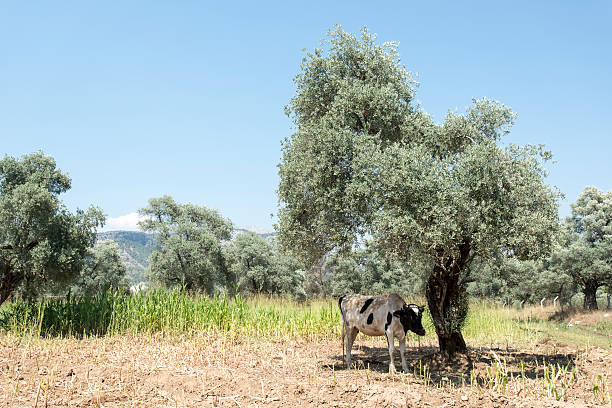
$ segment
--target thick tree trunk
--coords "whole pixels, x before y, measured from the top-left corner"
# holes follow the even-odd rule
[[[458,352],[463,352],[467,351],[467,347],[464,339],[461,332],[459,330],[451,333],[450,336],[439,336],[440,349],[445,351],[443,352],[450,356]]]
[[[12,268],[8,265],[0,261],[0,306],[8,299],[11,294],[15,289],[20,282],[19,276],[11,271]]]
[[[428,280],[426,288],[426,295],[429,309],[439,341],[440,353],[448,358],[457,353],[463,353],[467,351],[467,347],[461,332],[461,326],[467,314],[467,299],[459,280],[462,272],[468,261],[470,249],[469,244],[462,244],[458,259],[447,260],[444,264],[436,265]]]
[[[596,298],[596,294],[598,286],[594,283],[589,283],[583,288],[584,298],[584,308],[590,310],[597,310],[598,308]]]
[[[458,352],[465,352],[467,348],[459,327],[458,321],[463,316],[457,316],[451,311],[452,305],[459,302],[460,291],[457,280],[444,281],[444,276],[438,269],[428,280],[426,293],[429,309],[439,341],[440,352],[449,357]]]
[[[0,306],[7,300],[11,293],[11,291],[7,290],[4,288],[0,287]]]

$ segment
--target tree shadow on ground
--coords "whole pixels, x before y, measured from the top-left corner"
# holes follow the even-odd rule
[[[481,385],[486,384],[493,376],[498,375],[509,377],[531,379],[542,378],[544,374],[544,369],[552,366],[570,371],[575,367],[576,354],[572,353],[563,353],[556,350],[552,352],[533,352],[514,349],[488,348],[469,348],[467,355],[458,355],[450,361],[442,358],[437,347],[426,346],[415,348],[407,348],[405,355],[410,373],[435,386],[443,382],[451,383],[456,386],[467,384],[477,383]],[[358,369],[366,369],[380,373],[388,373],[389,355],[386,347],[371,347],[363,345],[353,349],[352,360],[352,366]],[[335,362],[323,364],[321,368],[333,370],[347,370],[342,354],[329,356]],[[394,357],[396,371],[401,372],[401,360],[397,348]]]

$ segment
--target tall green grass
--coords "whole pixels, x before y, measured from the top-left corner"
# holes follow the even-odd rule
[[[173,335],[218,334],[240,337],[247,336],[270,339],[325,339],[338,338],[341,328],[341,318],[336,299],[315,300],[305,303],[299,303],[288,299],[261,297],[254,298],[194,295],[178,290],[169,291],[158,289],[131,295],[105,292],[91,298],[81,297],[72,297],[45,299],[36,303],[10,302],[0,307],[0,330],[18,335],[30,335],[44,337],[67,337],[150,334],[157,333]],[[583,344],[590,341],[586,336],[593,337],[592,333],[573,333],[571,328],[529,317],[529,310],[510,309],[486,302],[471,302],[465,326],[462,331],[467,341],[473,345],[498,346],[533,344],[552,334],[556,338],[563,337],[568,343]],[[422,341],[436,344],[436,337],[432,321],[426,309],[423,320],[427,335]],[[601,337],[596,339],[604,347],[611,346],[610,337]],[[417,340],[417,335],[411,335],[410,340]]]
[[[333,300],[301,304],[289,300],[258,298],[248,300],[240,296],[232,298],[223,296],[209,298],[203,295],[192,295],[178,290],[168,291],[159,289],[128,296],[111,292],[102,293],[92,298],[76,297],[45,299],[35,303],[11,302],[0,310],[0,331],[39,336],[89,336],[150,333],[178,334],[231,332],[237,336],[280,337],[323,337],[335,334],[340,316],[337,305]]]

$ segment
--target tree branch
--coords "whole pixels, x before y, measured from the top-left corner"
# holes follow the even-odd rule
[[[40,244],[39,243],[38,241],[33,241],[25,247],[26,252],[28,252],[33,249]]]
[[[360,116],[355,113],[353,113],[353,116],[356,118],[359,129],[357,130],[363,130],[365,129],[363,121],[362,121]]]

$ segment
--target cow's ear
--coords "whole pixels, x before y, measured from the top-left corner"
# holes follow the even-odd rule
[[[393,314],[393,315],[397,317],[401,317],[403,313],[403,311],[401,310],[396,310],[398,311],[394,311]]]
[[[422,313],[424,311],[425,307],[426,306],[418,306],[420,312]]]

